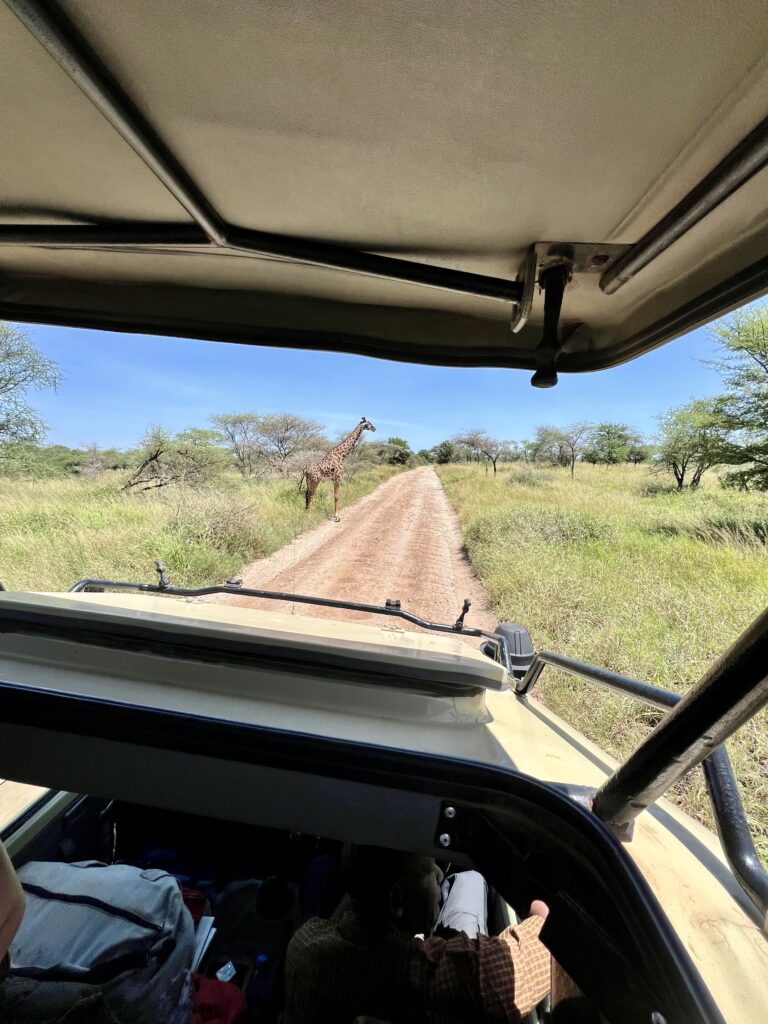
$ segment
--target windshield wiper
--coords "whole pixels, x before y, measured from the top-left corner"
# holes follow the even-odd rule
[[[465,625],[464,620],[471,606],[471,600],[465,597],[460,614],[453,624],[436,623],[403,609],[398,599],[387,599],[384,605],[378,605],[300,594],[255,589],[243,587],[241,579],[230,579],[225,583],[199,588],[177,587],[170,583],[165,565],[161,559],[155,559],[158,583],[146,583],[88,578],[80,580],[70,588],[70,593],[113,591],[133,591],[193,598],[222,594],[311,605],[399,618],[426,630],[486,639],[496,646],[490,656],[504,667],[509,674],[513,674],[508,643],[505,636],[479,628]]]

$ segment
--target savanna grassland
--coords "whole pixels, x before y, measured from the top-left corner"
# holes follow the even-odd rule
[[[768,495],[722,490],[711,472],[698,490],[679,492],[667,487],[664,479],[642,467],[577,465],[573,480],[567,470],[517,464],[503,467],[495,478],[481,466],[443,465],[437,470],[460,519],[467,551],[478,574],[488,588],[498,619],[526,624],[537,649],[548,649],[684,693],[714,660],[765,607],[768,599]],[[542,677],[536,692],[550,707],[612,754],[623,759],[658,720],[658,712],[550,669]],[[762,712],[729,741],[728,746],[762,858],[768,861],[768,713]],[[712,825],[703,777],[698,770],[671,796],[691,814]]]
[[[299,533],[327,519],[332,511],[332,494],[329,483],[320,489],[310,512],[304,512],[304,499],[294,479],[244,481],[234,471],[223,474],[204,489],[175,485],[138,494],[123,492],[113,473],[90,481],[80,478],[35,480],[6,480],[0,492],[0,580],[10,590],[62,591],[83,577],[154,581],[154,558],[163,558],[173,583],[190,586],[222,582],[248,562],[274,552]],[[382,465],[357,469],[343,481],[340,505],[341,509],[375,488],[398,470]]]

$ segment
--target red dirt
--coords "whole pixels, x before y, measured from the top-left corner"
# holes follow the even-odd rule
[[[464,597],[472,597],[473,605],[466,624],[491,630],[495,624],[486,593],[464,555],[458,522],[434,470],[426,467],[397,475],[345,510],[340,523],[330,521],[304,534],[268,558],[251,563],[242,571],[243,586],[379,604],[390,598],[400,599],[403,608],[433,621],[452,623],[457,617]],[[227,599],[241,607],[269,609],[347,621],[382,622],[381,618],[357,612],[254,599]]]

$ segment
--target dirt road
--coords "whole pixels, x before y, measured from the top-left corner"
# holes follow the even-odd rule
[[[496,625],[484,590],[464,556],[458,522],[433,468],[425,467],[397,475],[342,512],[341,523],[327,522],[300,537],[268,558],[249,564],[243,572],[243,586],[380,604],[390,597],[400,599],[403,607],[433,621],[450,623],[456,620],[464,597],[472,597],[473,605],[466,624],[491,629]],[[379,618],[356,612],[253,599],[228,599],[240,605],[350,621],[385,621]]]

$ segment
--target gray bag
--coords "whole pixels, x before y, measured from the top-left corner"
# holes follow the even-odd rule
[[[11,948],[11,976],[49,982],[75,982],[98,987],[104,994],[104,1002],[121,1024],[161,1024],[170,1018],[178,1004],[193,955],[194,927],[175,878],[163,871],[89,861],[70,864],[51,862],[30,862],[17,872],[26,896],[26,909],[22,923]]]

